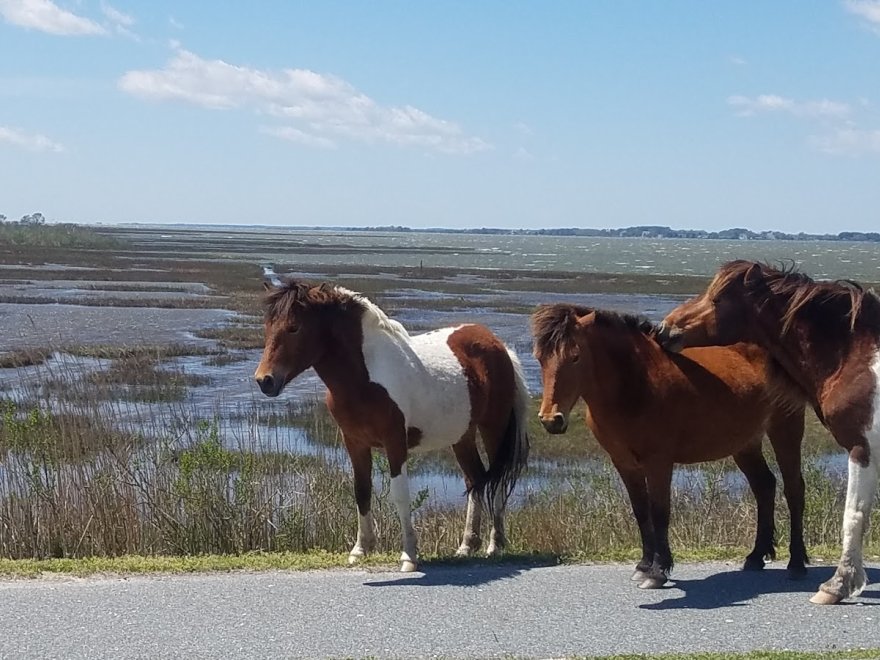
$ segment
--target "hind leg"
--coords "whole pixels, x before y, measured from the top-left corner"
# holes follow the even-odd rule
[[[809,562],[803,538],[803,518],[805,506],[805,488],[801,465],[802,454],[801,449],[804,430],[804,410],[790,411],[779,409],[772,413],[768,431],[768,435],[777,460],[783,481],[785,498],[789,509],[791,522],[790,537],[790,558],[787,568],[788,578],[797,579],[804,577],[807,571],[806,566]]]
[[[760,443],[751,445],[733,456],[735,462],[746,477],[757,502],[757,528],[754,549],[746,558],[742,570],[759,570],[764,568],[765,557],[775,558],[775,547],[774,543],[775,529],[774,517],[776,480],[763,455]]]
[[[499,489],[494,494],[489,502],[492,522],[488,546],[486,552],[487,557],[501,556],[507,544],[504,523],[504,516],[507,500],[506,495]],[[502,426],[496,426],[492,424],[480,424],[479,428],[481,437],[485,446],[490,465],[495,461],[498,451],[498,447],[502,440],[506,427],[506,423]]]
[[[465,481],[467,492],[467,511],[464,531],[461,544],[456,553],[457,557],[466,557],[477,551],[483,543],[480,536],[482,509],[482,499],[487,473],[475,443],[475,430],[472,426],[465,434],[460,441],[452,447],[457,460],[465,476]]]

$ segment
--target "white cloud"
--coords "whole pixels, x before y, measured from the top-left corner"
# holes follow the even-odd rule
[[[880,130],[862,130],[854,128],[841,128],[828,135],[811,137],[811,142],[816,148],[828,154],[857,156],[868,154],[880,154]]]
[[[747,60],[741,56],[735,55],[730,55],[727,59],[729,63],[739,66],[743,66],[747,64]]]
[[[19,129],[8,127],[0,126],[0,143],[5,143],[31,151],[38,152],[46,152],[46,151],[59,153],[64,151],[64,147],[59,143],[55,142],[43,135],[28,133]]]
[[[173,16],[169,16],[168,19],[169,24],[174,28],[178,30],[184,30],[184,25]]]
[[[104,2],[101,2],[101,9],[106,18],[115,25],[121,26],[129,28],[133,26],[136,20],[130,15],[124,13]]]
[[[842,119],[850,115],[851,109],[848,104],[824,99],[813,101],[796,101],[792,99],[770,94],[771,95],[760,95],[753,98],[739,95],[730,96],[727,100],[728,104],[736,109],[736,114],[740,116],[752,116],[764,112],[784,112],[798,117],[813,118],[825,118]]]
[[[280,127],[263,127],[260,129],[262,133],[307,146],[328,149],[333,149],[338,146],[334,141],[328,138],[309,134],[296,128],[288,126],[282,126]]]
[[[18,26],[57,35],[93,35],[106,34],[105,28],[90,19],[79,16],[61,8],[50,0],[0,0],[0,13],[7,23]]]
[[[866,21],[875,29],[880,30],[880,0],[844,0],[844,6],[848,11],[859,16]]]
[[[458,124],[435,117],[413,106],[383,106],[340,78],[304,69],[263,70],[233,65],[221,60],[207,60],[179,48],[166,67],[160,70],[129,71],[118,82],[121,90],[141,98],[160,101],[177,100],[212,109],[251,109],[292,123],[294,131],[280,136],[277,131],[271,134],[305,143],[311,138],[311,144],[325,147],[343,138],[371,143],[380,142],[425,148],[445,153],[466,154],[491,148],[483,139],[465,135]]]

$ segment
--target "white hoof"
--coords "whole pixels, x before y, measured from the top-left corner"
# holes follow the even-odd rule
[[[810,598],[810,602],[819,605],[831,605],[839,603],[844,599],[839,596],[835,595],[819,590],[815,595]]]
[[[499,547],[494,544],[490,544],[486,551],[486,555],[488,558],[499,557],[503,554],[503,548]]]
[[[642,582],[649,578],[646,572],[640,570],[636,570],[631,577],[631,580],[637,582]]]
[[[667,581],[666,579],[652,578],[647,578],[638,585],[638,588],[643,589],[657,589],[662,588]]]
[[[362,548],[357,547],[352,549],[348,557],[348,564],[352,565],[359,562],[365,557],[366,553]]]
[[[455,553],[455,557],[460,558],[466,558],[471,556],[471,549],[469,546],[461,545]]]
[[[400,572],[406,573],[415,572],[417,569],[417,563],[413,561],[409,560],[402,560],[401,565]]]

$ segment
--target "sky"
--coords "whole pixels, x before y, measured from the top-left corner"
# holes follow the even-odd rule
[[[715,230],[731,227],[824,233],[880,230],[880,0],[746,0],[637,2],[629,0],[377,2],[190,2],[111,0],[0,0],[0,213],[14,219],[39,211],[51,221],[288,225],[537,228],[654,225]]]

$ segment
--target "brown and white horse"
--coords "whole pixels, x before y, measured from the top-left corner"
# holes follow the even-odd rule
[[[658,588],[666,582],[673,563],[668,537],[671,481],[674,464],[703,462],[731,456],[745,475],[758,503],[757,532],[753,551],[746,558],[744,570],[763,569],[765,556],[774,556],[774,519],[775,479],[761,451],[765,431],[772,443],[784,481],[785,493],[791,515],[791,557],[788,567],[790,577],[803,576],[807,559],[802,536],[804,485],[800,469],[805,406],[781,402],[771,395],[765,375],[766,352],[749,344],[686,350],[682,355],[667,352],[654,341],[654,325],[631,316],[567,304],[542,305],[532,317],[535,355],[541,364],[544,389],[539,418],[549,433],[565,433],[573,406],[582,398],[587,404],[586,421],[600,445],[608,453],[626,487],[641,536],[643,553],[633,576],[641,588]]]
[[[880,438],[880,298],[849,281],[817,282],[792,268],[780,269],[756,262],[739,260],[723,264],[705,292],[680,306],[666,317],[659,339],[672,349],[751,340],[768,349],[778,367],[771,372],[780,389],[811,404],[836,441],[849,453],[848,483],[843,528],[843,552],[835,574],[811,599],[814,603],[833,604],[861,592],[867,582],[862,555],[862,546],[878,481]]]
[[[311,366],[327,387],[326,404],[339,426],[353,466],[355,494],[359,516],[357,538],[348,558],[352,564],[374,548],[375,536],[371,507],[372,448],[385,451],[390,469],[392,498],[398,510],[403,534],[402,571],[414,571],[417,565],[417,544],[412,522],[406,463],[408,452],[451,447],[464,473],[469,498],[463,539],[457,554],[464,557],[479,549],[482,500],[484,494],[493,520],[487,555],[501,554],[505,543],[503,516],[506,502],[527,460],[529,447],[525,418],[528,396],[518,358],[483,325],[469,324],[413,335],[364,296],[330,284],[315,285],[291,280],[268,289],[265,307],[265,350],[254,377],[265,395],[277,397],[287,383]],[[476,430],[482,439],[490,465],[486,469],[476,446]]]

